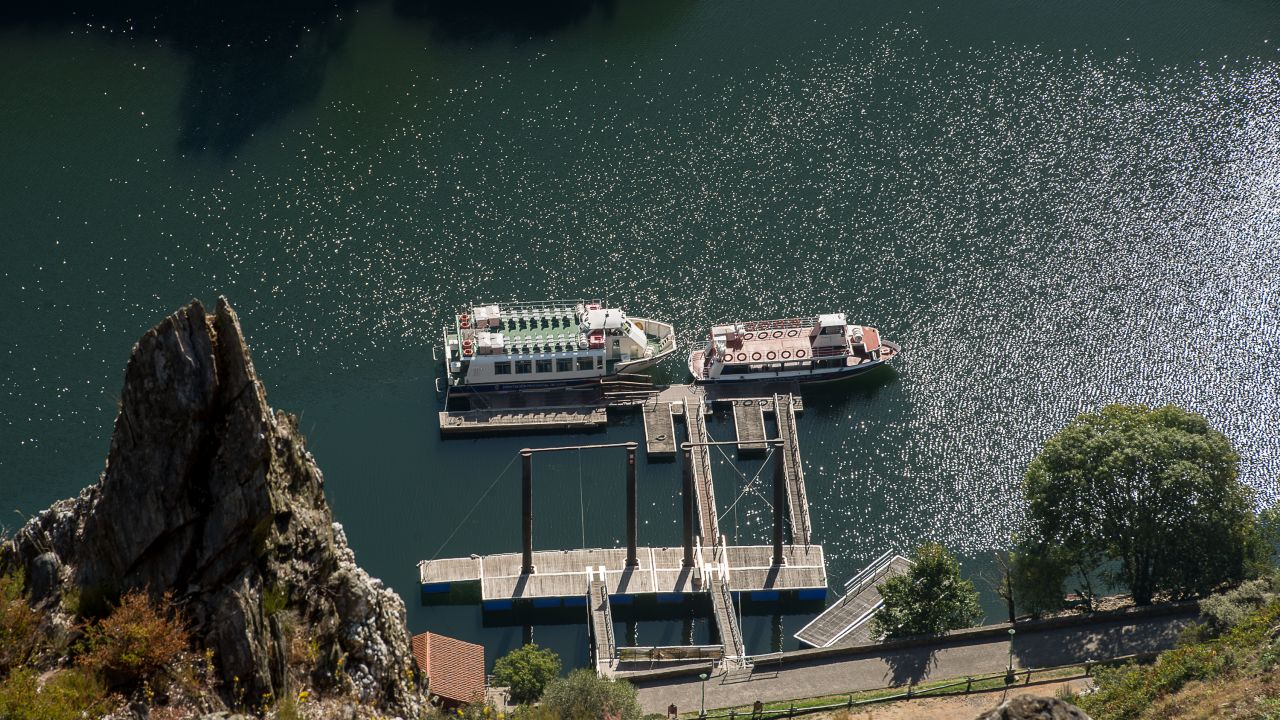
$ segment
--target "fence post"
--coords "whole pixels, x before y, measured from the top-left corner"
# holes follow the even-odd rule
[[[794,713],[795,709],[794,703],[793,702],[790,706],[788,713],[788,717],[794,717]]]
[[[972,685],[972,678],[967,676],[966,681],[966,686],[965,695],[970,694]]]
[[[848,699],[848,703],[847,707],[852,709],[853,705],[853,699],[852,694],[849,694]]]
[[[912,696],[912,691],[913,685],[909,682],[907,689],[906,696],[909,700]]]

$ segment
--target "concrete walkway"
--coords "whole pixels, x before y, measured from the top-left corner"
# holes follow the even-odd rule
[[[776,671],[764,667],[748,679],[739,680],[720,674],[706,681],[706,708],[749,706],[756,700],[767,702],[804,698],[1000,672],[1007,668],[1011,644],[1006,637],[983,640],[955,641],[934,645],[787,664]],[[1181,629],[1196,617],[1194,611],[1183,615],[1125,619],[1085,626],[1017,633],[1013,642],[1013,660],[1015,668],[1041,668],[1164,650],[1173,646]],[[676,704],[681,712],[698,711],[701,689],[697,675],[636,683],[645,713],[665,713],[669,704]]]

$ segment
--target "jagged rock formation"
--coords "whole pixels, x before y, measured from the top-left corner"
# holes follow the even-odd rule
[[[980,716],[977,720],[1090,720],[1089,716],[1076,706],[1056,698],[1019,695],[1006,701],[996,708]]]
[[[196,642],[211,650],[226,693],[236,686],[252,698],[286,693],[292,655],[301,647],[313,649],[306,663],[312,687],[344,689],[389,713],[417,716],[422,703],[401,599],[359,568],[324,498],[322,477],[291,416],[269,409],[234,312],[221,297],[212,315],[196,300],[146,333],[132,350],[106,467],[98,483],[42,512],[17,534],[7,553],[26,569],[34,598],[52,608],[70,588],[79,588],[81,606],[110,600],[126,590],[172,591],[191,621]]]

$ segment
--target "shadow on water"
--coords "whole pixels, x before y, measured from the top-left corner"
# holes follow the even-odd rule
[[[549,35],[579,23],[598,11],[607,19],[613,15],[618,0],[545,0],[541,3],[524,0],[394,0],[393,6],[397,14],[404,18],[427,21],[442,39],[469,42],[490,40],[506,36],[517,39]]]
[[[349,29],[355,0],[283,0],[267,3],[248,0],[165,2],[161,0],[122,0],[108,4],[84,0],[55,0],[43,3],[12,3],[0,7],[0,29],[16,27],[44,30],[86,27],[110,32],[110,36],[131,40],[152,39],[188,57],[190,64],[188,80],[180,98],[177,152],[182,155],[213,154],[226,158],[234,153],[257,132],[318,95],[329,58],[339,49]]]

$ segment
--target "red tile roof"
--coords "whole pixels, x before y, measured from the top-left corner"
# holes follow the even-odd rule
[[[429,678],[429,692],[444,699],[465,704],[482,700],[485,692],[485,669],[484,650],[483,646],[432,633],[422,633],[412,637],[411,642],[413,652],[419,668]]]

